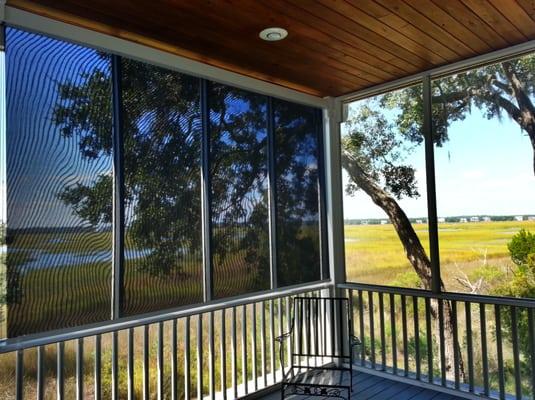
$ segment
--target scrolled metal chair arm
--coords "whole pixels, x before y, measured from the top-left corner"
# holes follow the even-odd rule
[[[275,338],[275,342],[276,341],[282,344],[283,341],[291,336],[292,332],[291,331],[286,333],[285,333]]]
[[[284,341],[290,337],[291,337],[293,331],[289,331],[275,338],[275,342],[276,341],[280,343],[279,354],[279,359],[283,376],[285,376],[284,366],[283,357],[283,349]]]

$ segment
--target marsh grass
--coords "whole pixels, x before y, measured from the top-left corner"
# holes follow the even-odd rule
[[[482,276],[488,280],[484,293],[491,292],[495,285],[512,276],[512,264],[507,246],[513,235],[521,229],[535,231],[535,221],[505,221],[501,222],[455,223],[439,224],[441,276],[448,291],[465,292],[470,289],[460,283],[459,278],[475,279]],[[349,281],[393,286],[418,287],[418,280],[406,257],[402,246],[392,225],[345,225],[346,270]],[[402,375],[406,358],[410,372],[416,370],[414,314],[412,298],[407,298],[407,354],[404,353],[404,340],[402,332],[401,296],[395,296],[395,301],[396,351],[393,355],[389,296],[385,295],[384,301],[385,339],[385,351],[386,365],[392,366],[395,359]],[[486,331],[490,390],[497,392],[499,388],[499,375],[494,308],[486,305],[487,320],[485,325],[481,326],[478,304],[474,304],[471,309],[472,337],[474,357],[474,385],[483,387],[483,376],[481,338],[482,329]],[[505,386],[507,393],[514,393],[513,349],[510,340],[502,340]],[[457,303],[458,331],[461,354],[466,366],[468,360],[466,319],[464,303]],[[424,303],[419,299],[418,304],[419,321],[420,355],[422,374],[428,374],[426,350],[428,345],[422,341],[426,334]],[[365,294],[363,305],[364,312],[363,317],[365,348],[365,360],[372,361],[372,354],[369,305]],[[378,294],[374,294],[374,316],[375,358],[379,363],[382,359],[381,348],[379,301]],[[522,392],[530,396],[533,390],[530,384],[531,369],[528,361],[520,354]],[[440,376],[439,349],[435,338],[438,326],[433,322],[433,376]],[[413,224],[415,229],[425,249],[429,251],[429,237],[426,224]],[[357,297],[355,297],[355,331],[360,335]],[[491,279],[498,275],[501,280]]]
[[[527,230],[535,231],[535,221],[504,221],[498,222],[464,223],[449,223],[439,224],[439,235],[441,274],[447,289],[451,291],[467,291],[464,287],[460,285],[456,279],[463,273],[468,275],[485,262],[494,266],[505,273],[509,273],[511,265],[507,244],[513,235],[523,228]],[[346,272],[349,281],[384,285],[399,282],[401,275],[414,272],[407,259],[400,241],[392,225],[386,225],[345,225],[345,236]],[[423,246],[429,254],[429,237],[426,224],[413,224]]]
[[[12,268],[20,273],[19,282],[20,298],[10,304],[7,310],[7,335],[11,337],[76,326],[108,320],[110,316],[111,270],[111,238],[109,232],[84,232],[76,234],[59,232],[51,233],[21,233],[14,235],[13,247],[16,260],[31,259],[27,256],[32,252],[41,252],[52,255],[62,253],[76,254],[86,261],[73,265],[56,267],[30,268],[17,264]],[[142,268],[143,257],[127,260],[125,268],[125,315],[136,315],[186,305],[198,304],[202,302],[202,254],[191,254],[183,259],[179,259],[174,267],[166,274],[154,274]],[[258,271],[250,267],[244,250],[231,255],[225,260],[228,265],[225,271],[216,273],[218,288],[226,288],[219,295],[231,296],[264,289],[257,287]],[[88,262],[94,253],[110,251],[110,258],[97,261]]]

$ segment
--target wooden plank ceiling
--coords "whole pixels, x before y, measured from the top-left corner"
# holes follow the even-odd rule
[[[336,96],[400,78],[414,73],[527,41],[535,38],[535,0],[256,0],[37,0],[8,0],[8,5],[144,44],[216,66],[315,95]],[[288,29],[289,36],[281,42],[265,42],[258,38],[258,32],[271,25]]]

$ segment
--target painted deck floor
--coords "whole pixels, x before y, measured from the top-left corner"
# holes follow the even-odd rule
[[[405,383],[398,382],[393,380],[361,372],[353,371],[353,391],[351,395],[351,399],[360,400],[431,400],[443,400],[462,399],[462,398],[432,390],[422,388]],[[280,400],[280,392],[278,391],[262,398],[262,400]],[[289,399],[301,400],[307,398],[312,399],[321,399],[320,397],[290,396]]]

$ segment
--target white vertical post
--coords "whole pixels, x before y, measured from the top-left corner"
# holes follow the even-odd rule
[[[344,245],[342,189],[341,152],[341,138],[342,104],[337,98],[327,98],[328,105],[324,112],[324,141],[325,177],[327,226],[329,253],[330,276],[332,285],[331,296],[339,296],[339,291],[335,286],[346,281]],[[344,327],[335,315],[327,314],[327,325],[336,327],[334,334]],[[340,335],[335,334],[335,349],[330,349],[331,355],[341,348]],[[344,342],[347,338],[347,329],[342,334]],[[326,343],[332,343],[329,336]],[[328,336],[332,330],[327,329]]]
[[[334,98],[327,98],[328,106],[324,111],[324,139],[325,179],[327,218],[327,224],[329,255],[330,275],[332,284],[344,283],[346,279],[344,247],[343,220],[342,185],[341,156],[341,132],[342,112],[342,105],[340,101]]]

